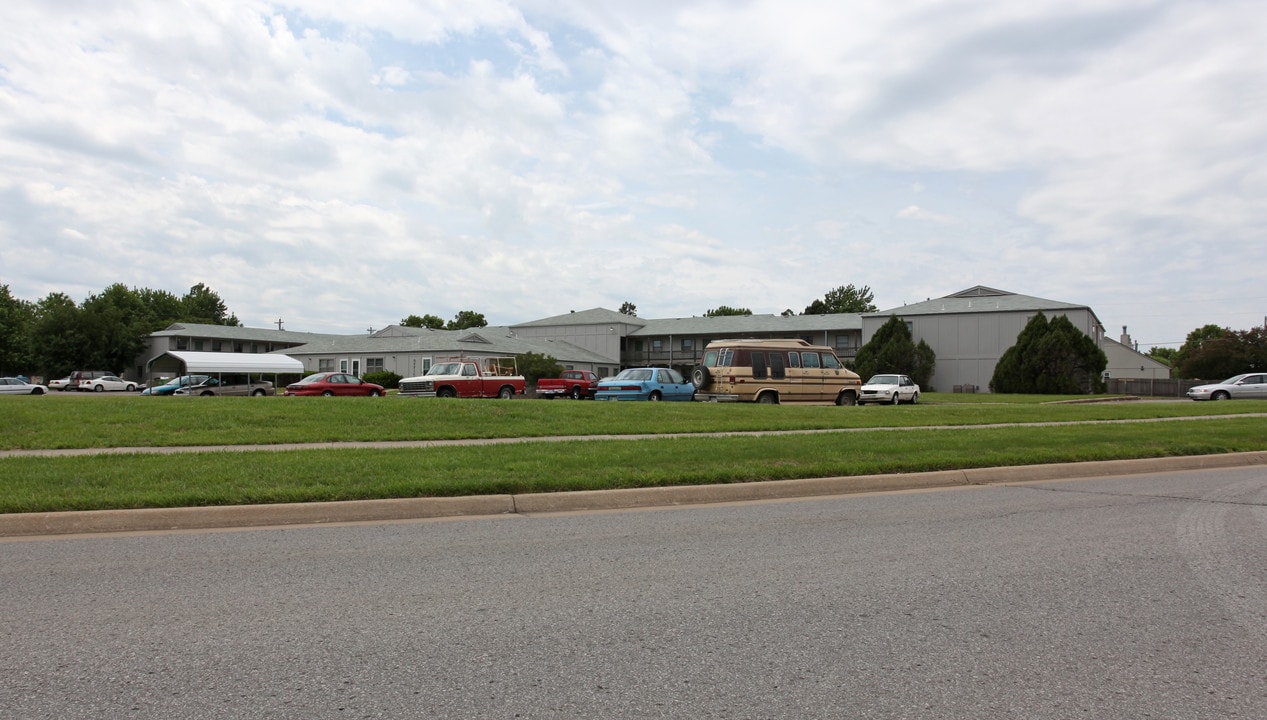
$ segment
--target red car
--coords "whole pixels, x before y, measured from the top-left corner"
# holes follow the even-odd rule
[[[327,372],[310,375],[295,383],[289,384],[286,388],[285,395],[355,396],[382,396],[385,391],[382,386],[366,382],[355,376],[344,373],[334,372]]]

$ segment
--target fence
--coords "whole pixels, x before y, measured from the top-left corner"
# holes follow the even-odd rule
[[[1185,379],[1125,379],[1111,378],[1108,382],[1108,394],[1119,394],[1154,397],[1185,397],[1187,390],[1195,386],[1207,383],[1209,381]]]

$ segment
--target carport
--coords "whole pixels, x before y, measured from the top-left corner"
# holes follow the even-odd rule
[[[232,353],[168,351],[150,360],[146,367],[146,380],[152,387],[155,376],[170,377],[193,374],[212,375],[221,383],[225,374],[246,374],[250,383],[250,377],[262,375],[272,375],[274,387],[278,387],[278,376],[283,374],[302,375],[304,371],[303,363],[285,354],[265,353]]]

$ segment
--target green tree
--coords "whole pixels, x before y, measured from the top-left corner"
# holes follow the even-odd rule
[[[752,316],[752,310],[745,308],[735,308],[723,305],[716,308],[708,310],[703,316],[707,317],[736,316]]]
[[[1179,377],[1217,380],[1248,371],[1267,370],[1267,332],[1262,327],[1244,331],[1237,331],[1212,325],[1207,325],[1192,332],[1176,355],[1176,373]]]
[[[483,314],[469,310],[464,310],[457,313],[453,320],[450,320],[447,326],[448,330],[457,330],[480,327],[484,327],[488,324]]]
[[[85,368],[91,355],[89,338],[83,327],[84,319],[79,307],[70,297],[62,293],[51,293],[35,304],[29,335],[30,358],[47,377],[62,377],[77,369],[110,369],[106,368]]]
[[[520,374],[524,376],[529,385],[535,385],[538,379],[545,377],[557,377],[564,369],[553,356],[530,352],[517,356],[517,367]]]
[[[936,362],[935,351],[923,340],[916,344],[905,322],[896,316],[891,316],[859,350],[854,361],[855,371],[865,380],[878,373],[899,373],[909,375],[926,392],[932,390],[930,383]]]
[[[868,285],[856,289],[854,285],[850,284],[833,289],[827,292],[823,299],[814,301],[801,313],[805,315],[847,313],[875,313],[877,309],[873,302],[874,295]]]
[[[637,310],[636,305],[626,300],[621,306],[619,310],[620,313],[631,317],[637,317]]]
[[[89,340],[90,354],[84,361],[94,369],[106,369],[117,372],[122,372],[128,369],[145,348],[147,335],[155,329],[150,326],[148,313],[139,293],[117,282],[98,294],[89,296],[80,307],[82,318],[81,330]]]
[[[1179,351],[1175,348],[1155,347],[1151,347],[1146,355],[1173,368]]]
[[[420,316],[412,314],[400,321],[400,325],[407,327],[425,328],[434,329],[443,329],[445,325],[444,319],[431,314]]]
[[[228,309],[219,295],[201,282],[190,289],[188,293],[181,298],[182,310],[182,320],[189,322],[237,326],[241,324],[235,316],[228,313]]]
[[[34,306],[30,303],[13,296],[8,285],[0,285],[0,374],[14,375],[34,369],[34,364],[30,352],[30,329],[34,316]]]
[[[1003,354],[995,368],[990,385],[992,390],[999,393],[1070,394],[1101,392],[1104,387],[1101,376],[1107,365],[1107,357],[1089,336],[1075,327],[1066,316],[1058,316],[1049,321],[1043,313],[1037,313],[1019,334],[1016,343]]]
[[[145,324],[149,329],[149,333],[165,328],[173,323],[184,319],[184,307],[180,298],[168,291],[143,288],[136,291],[146,316]]]

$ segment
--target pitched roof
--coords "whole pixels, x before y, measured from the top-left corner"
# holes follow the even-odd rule
[[[178,337],[182,336],[215,339],[267,342],[304,343],[316,338],[333,336],[321,333],[297,332],[281,330],[212,324],[188,323],[174,323],[163,329],[150,334],[154,337]]]
[[[573,311],[568,313],[515,325],[510,327],[560,326],[575,325],[595,325],[620,323],[641,326],[649,322],[636,317],[599,307],[577,312]]]
[[[239,353],[168,351],[150,360],[149,367],[167,365],[163,358],[173,358],[183,365],[185,373],[220,373],[224,372],[241,373],[302,373],[304,369],[302,362],[283,354],[273,353]]]
[[[803,315],[786,316],[769,314],[679,318],[647,320],[645,325],[629,335],[634,336],[707,335],[718,337],[736,336],[751,333],[780,333],[792,336],[807,332],[851,330],[860,330],[862,326],[861,315],[854,313]]]
[[[1005,312],[1028,312],[1082,309],[1091,310],[1087,306],[1028,296],[978,285],[944,297],[894,308],[875,313],[867,313],[866,317],[896,315],[900,316]]]
[[[490,326],[460,330],[433,330],[422,328],[399,328],[394,327],[372,335],[331,335],[319,337],[308,343],[287,349],[288,353],[297,355],[402,353],[416,353],[490,355],[517,355],[531,352],[551,356],[561,361],[610,364],[610,359],[570,343],[546,339],[517,337],[508,326]]]

